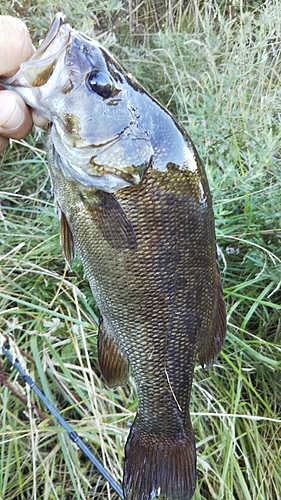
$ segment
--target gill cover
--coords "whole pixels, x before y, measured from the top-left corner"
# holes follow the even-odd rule
[[[139,124],[138,104],[141,100],[141,91],[132,85],[123,69],[111,55],[96,41],[92,40],[66,23],[65,16],[59,12],[55,17],[47,36],[29,60],[23,63],[15,76],[0,80],[3,87],[12,89],[19,93],[28,105],[52,122],[51,134],[56,157],[56,166],[60,168],[67,179],[75,181],[87,188],[97,188],[110,193],[125,187],[139,184],[152,161],[152,148],[147,130]]]

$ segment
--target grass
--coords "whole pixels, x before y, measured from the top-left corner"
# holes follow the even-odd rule
[[[263,2],[170,2],[77,1],[75,7],[68,0],[56,6],[49,0],[19,3],[1,2],[2,13],[17,13],[27,21],[35,41],[43,37],[57,7],[65,11],[71,24],[99,37],[156,97],[174,113],[187,129],[205,163],[213,195],[221,269],[228,314],[228,335],[223,351],[211,370],[205,372],[198,366],[195,373],[191,410],[197,440],[198,460],[198,484],[194,500],[281,500],[281,494],[281,252],[280,83],[280,36],[281,4],[279,0]],[[100,380],[97,359],[96,307],[78,258],[71,272],[67,271],[60,250],[57,219],[46,173],[43,132],[36,131],[23,143],[15,142],[1,157],[0,266],[0,328],[3,335],[10,336],[11,344],[30,374],[77,432],[85,439],[116,479],[121,480],[124,444],[137,405],[134,381],[124,388],[109,391]],[[50,416],[43,417],[46,410],[5,360],[0,403],[2,414],[0,436],[0,498],[7,500],[29,500],[112,499],[116,497]]]

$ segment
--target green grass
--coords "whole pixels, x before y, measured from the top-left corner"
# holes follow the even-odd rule
[[[99,37],[123,62],[126,67],[165,105],[176,115],[192,137],[205,164],[213,195],[221,269],[228,314],[228,333],[224,349],[212,369],[205,373],[198,365],[195,374],[191,410],[197,440],[198,460],[198,484],[194,500],[281,500],[281,494],[281,206],[280,127],[281,107],[280,66],[281,4],[280,0],[264,2],[170,2],[83,1],[58,3],[39,0],[21,4],[2,1],[1,13],[17,13],[27,21],[36,42],[43,37],[57,8],[64,10],[71,24]],[[96,308],[78,258],[71,272],[67,270],[60,250],[57,219],[46,173],[43,133],[37,131],[22,144],[15,142],[0,158],[1,209],[0,214],[0,331],[11,338],[11,345],[30,374],[67,420],[97,454],[116,479],[121,480],[124,444],[137,405],[134,381],[124,388],[109,391],[100,380],[97,356]],[[116,497],[50,416],[42,418],[34,411],[33,404],[41,413],[47,411],[5,360],[5,379],[1,389],[0,472],[0,500],[65,500]]]

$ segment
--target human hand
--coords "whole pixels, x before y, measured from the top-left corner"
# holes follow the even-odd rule
[[[4,15],[0,17],[0,75],[5,76],[10,76],[16,73],[19,68],[21,62],[26,61],[32,54],[34,50],[26,25],[18,18]],[[4,150],[8,144],[8,138],[20,139],[26,137],[31,130],[33,123],[41,127],[47,121],[32,111],[31,111],[20,96],[14,92],[9,90],[0,90],[0,153]]]

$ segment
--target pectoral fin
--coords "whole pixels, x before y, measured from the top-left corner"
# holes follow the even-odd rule
[[[122,206],[112,194],[98,190],[88,190],[84,189],[80,194],[82,200],[88,207],[96,225],[97,223],[104,237],[113,248],[122,249],[128,247],[132,250],[137,250],[137,239],[133,227],[126,214]]]
[[[129,363],[127,357],[122,352],[112,334],[110,334],[110,329],[105,323],[102,317],[100,317],[98,336],[98,358],[101,371],[103,376],[110,387],[115,387],[120,385],[124,385],[127,383],[129,375]]]

